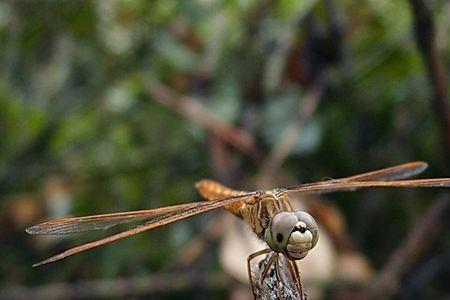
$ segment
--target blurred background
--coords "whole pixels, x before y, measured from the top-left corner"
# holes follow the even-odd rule
[[[251,293],[246,280],[245,258],[256,242],[232,215],[220,209],[83,253],[48,266],[33,269],[31,265],[58,252],[127,228],[61,237],[27,236],[23,229],[38,222],[56,217],[136,210],[201,200],[193,185],[202,178],[212,178],[239,189],[269,188],[342,177],[413,160],[425,160],[431,165],[423,177],[450,176],[450,117],[448,95],[448,72],[450,61],[450,2],[442,0],[361,1],[339,0],[270,1],[266,0],[56,1],[0,1],[0,299],[250,299]],[[296,200],[297,205],[313,213],[321,226],[321,240],[313,258],[299,268],[312,299],[441,299],[450,297],[450,270],[449,199],[443,190],[371,190]]]

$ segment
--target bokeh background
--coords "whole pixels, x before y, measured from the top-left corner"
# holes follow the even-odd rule
[[[423,160],[431,164],[424,177],[450,176],[450,119],[448,95],[448,72],[450,61],[450,2],[442,0],[369,0],[355,1],[345,0],[263,1],[249,0],[59,1],[3,0],[0,7],[0,299],[249,299],[251,290],[228,271],[220,254],[232,250],[221,246],[228,226],[236,221],[221,210],[201,215],[39,268],[31,268],[31,264],[65,249],[105,236],[104,231],[61,238],[27,236],[23,229],[40,221],[56,217],[142,209],[201,200],[194,190],[195,181],[209,176],[239,189],[269,188],[347,176],[408,161]],[[331,194],[301,203],[318,218],[324,235],[328,234],[333,259],[315,268],[331,270],[327,276],[313,279],[318,299],[376,298],[399,299],[441,299],[450,295],[450,248],[448,196],[443,190],[381,190]],[[345,255],[347,264],[338,264]]]

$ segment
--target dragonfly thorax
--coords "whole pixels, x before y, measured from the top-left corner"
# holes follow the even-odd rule
[[[273,251],[286,255],[289,259],[296,260],[304,258],[307,254],[317,243],[319,235],[317,223],[312,216],[305,212],[301,211],[295,212],[280,212],[273,217],[268,227],[265,231],[264,237],[266,242]]]
[[[264,239],[265,232],[274,216],[281,212],[292,210],[287,194],[282,190],[272,190],[270,191],[258,191],[253,197],[249,197],[246,201],[242,201],[241,204],[235,214],[246,222],[250,226],[252,230],[259,238]]]

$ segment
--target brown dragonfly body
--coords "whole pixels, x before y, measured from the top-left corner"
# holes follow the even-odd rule
[[[233,190],[211,180],[202,180],[196,184],[200,194],[208,200],[153,209],[78,217],[65,218],[44,222],[26,229],[28,234],[54,234],[58,235],[97,230],[103,230],[121,224],[140,221],[141,224],[125,231],[65,251],[33,265],[37,266],[53,262],[78,253],[142,232],[166,225],[217,208],[224,207],[247,223],[258,237],[265,240],[270,247],[252,254],[248,259],[249,278],[256,298],[255,287],[264,286],[267,279],[283,280],[283,278],[293,278],[299,292],[303,295],[299,282],[297,266],[293,261],[303,258],[317,242],[318,236],[318,228],[313,218],[304,212],[293,212],[288,197],[290,193],[311,194],[320,194],[339,191],[351,191],[364,188],[383,187],[393,187],[414,188],[419,187],[450,188],[450,178],[402,180],[418,174],[426,169],[427,164],[423,162],[411,162],[400,165],[349,177],[322,181],[266,191],[257,191],[249,192]],[[252,281],[250,262],[253,258],[268,253],[270,257],[259,278],[259,284]],[[285,275],[281,274],[267,277],[268,272],[273,269],[278,273],[281,265],[286,265],[288,271]],[[290,287],[292,283],[286,283],[285,287]],[[279,259],[283,254],[287,259]]]
[[[304,299],[304,295],[298,270],[295,262],[268,249],[264,249],[249,256],[247,260],[248,275],[251,288],[255,299]],[[292,212],[292,207],[287,194],[285,190],[279,189],[268,191],[263,191],[259,194],[250,196],[247,198],[224,207],[247,224],[260,239],[264,238],[265,232],[274,216],[281,212]],[[202,197],[208,200],[223,199],[229,197],[248,195],[250,192],[231,189],[219,183],[212,180],[202,180],[196,184],[196,188]],[[259,263],[256,270],[252,269],[251,261],[257,257],[266,254],[265,258]]]
[[[238,217],[242,219],[250,226],[253,231],[259,238],[263,238],[265,231],[269,226],[270,222],[277,213],[284,212],[288,212],[292,211],[292,207],[285,190],[281,189],[276,189],[269,191],[262,191],[258,194],[249,196],[237,202],[225,206],[226,209]],[[196,184],[196,187],[201,196],[208,200],[223,199],[229,197],[244,196],[252,193],[251,192],[234,190],[224,186],[221,184],[212,180],[202,180]]]

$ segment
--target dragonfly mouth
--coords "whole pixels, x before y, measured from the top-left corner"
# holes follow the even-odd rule
[[[302,251],[299,249],[295,249],[292,251],[287,250],[287,251],[283,253],[290,259],[293,260],[298,260],[302,259],[307,255],[309,251]]]
[[[296,260],[300,259],[306,256],[309,250],[313,249],[313,235],[309,230],[302,226],[296,227],[292,231],[285,249],[288,256]]]

